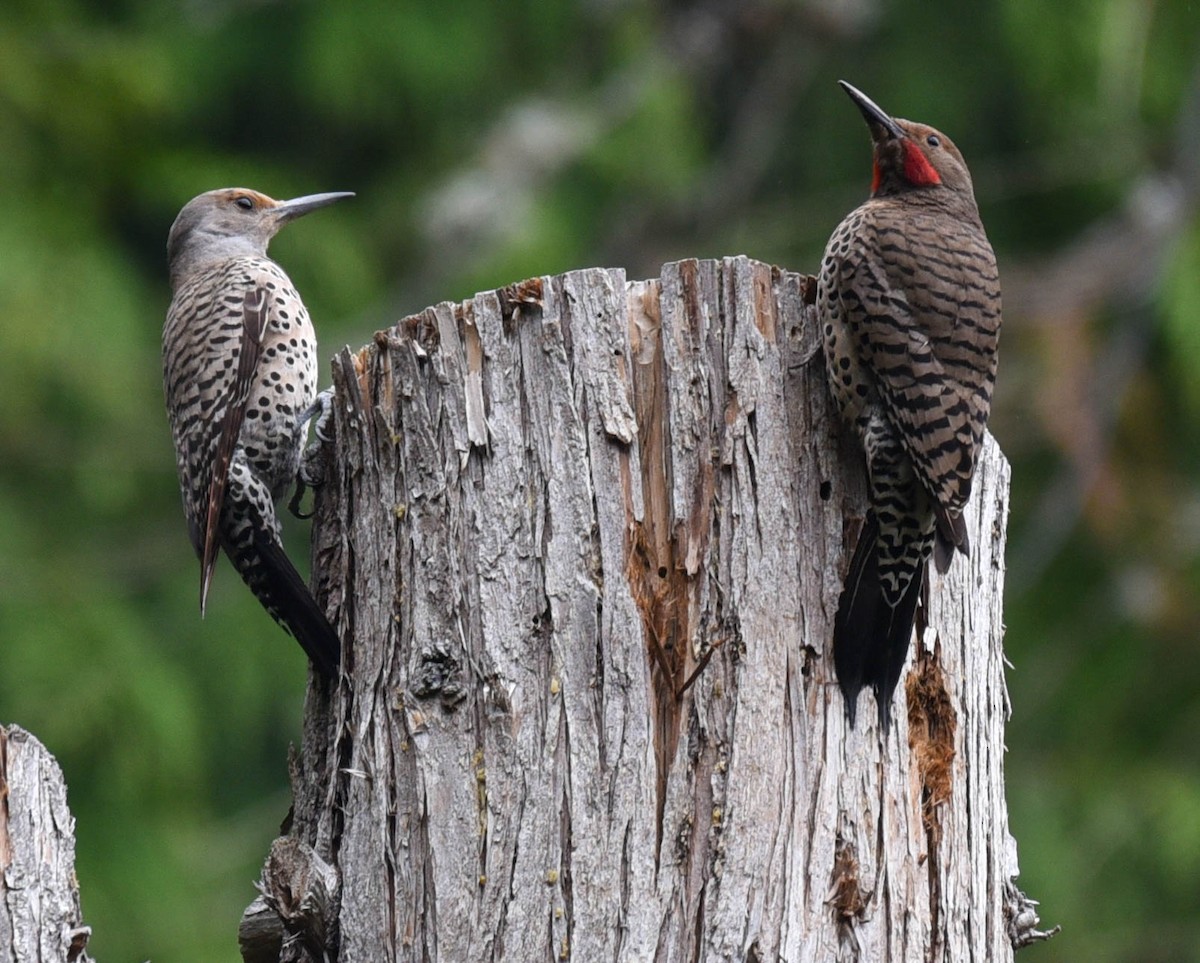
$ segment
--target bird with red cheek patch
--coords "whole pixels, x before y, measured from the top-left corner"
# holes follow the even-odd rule
[[[964,513],[989,411],[996,370],[1002,302],[995,258],[979,216],[970,175],[960,152],[946,135],[927,125],[892,118],[853,86],[840,82],[867,122],[874,146],[871,197],[842,221],[826,246],[817,286],[828,381],[835,404],[862,444],[868,469],[869,511],[851,562],[834,624],[834,664],[852,724],[859,692],[867,684],[874,689],[883,728],[888,728],[891,699],[905,664],[930,554],[944,573],[955,551],[969,552]]]

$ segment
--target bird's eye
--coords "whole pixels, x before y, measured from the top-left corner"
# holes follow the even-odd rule
[[[253,200],[249,197],[244,195],[238,197],[235,202],[238,207],[244,210],[249,211],[253,210],[255,206]]]
[[[930,134],[927,138],[927,144],[931,147],[935,148],[940,146],[940,138],[934,134]]]

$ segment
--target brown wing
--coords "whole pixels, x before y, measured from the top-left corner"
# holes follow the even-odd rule
[[[954,543],[961,544],[966,532],[958,517],[969,498],[974,465],[990,409],[1000,322],[1000,293],[994,257],[981,229],[943,217],[896,218],[903,230],[881,218],[875,222],[874,250],[859,258],[844,278],[843,298],[850,313],[860,355],[875,376],[879,393],[922,481],[938,504],[939,522]]]
[[[236,447],[245,415],[247,402],[261,355],[269,317],[268,291],[256,286],[246,293],[243,304],[243,322],[237,370],[230,388],[211,472],[203,539],[200,604],[203,615],[219,546],[218,531],[228,480],[229,467]]]

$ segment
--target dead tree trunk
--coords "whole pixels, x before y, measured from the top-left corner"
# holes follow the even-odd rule
[[[621,270],[587,270],[529,281],[411,316],[335,362],[336,435],[314,529],[317,589],[346,639],[342,681],[333,693],[310,692],[304,745],[293,764],[295,807],[289,838],[277,842],[242,931],[246,959],[294,959],[385,960],[776,961],[1006,961],[1037,920],[1011,884],[1018,867],[1002,792],[1006,692],[1000,617],[1009,466],[989,438],[967,515],[974,553],[931,581],[929,605],[887,740],[868,710],[850,730],[830,658],[831,624],[865,500],[864,467],[828,402],[812,303],[813,279],[739,258],[666,264],[661,279],[629,283]]]
[[[57,762],[34,736],[15,726],[0,729],[0,963],[87,963],[86,947],[92,931],[83,925],[74,862],[75,848],[74,821],[67,806],[65,782]]]

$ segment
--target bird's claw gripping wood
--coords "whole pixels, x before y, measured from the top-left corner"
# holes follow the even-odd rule
[[[316,510],[306,512],[301,507],[304,496],[310,487],[319,487],[306,482],[306,473],[302,470],[297,477],[293,493],[288,503],[288,511],[296,518],[302,520],[312,519]]]
[[[298,476],[304,440],[300,415],[315,401],[317,368],[315,335],[306,308],[285,272],[267,256],[267,244],[282,225],[304,214],[353,195],[329,192],[280,202],[252,190],[233,188],[203,193],[184,206],[171,229],[167,246],[173,296],[163,333],[164,392],[176,451],[178,473],[192,542],[201,561],[201,607],[205,604],[219,545],[268,612],[299,641],[319,671],[327,677],[336,674],[340,656],[340,638],[283,550],[275,505]]]
[[[320,443],[328,445],[333,442],[331,417],[332,419],[334,390],[330,388],[319,392],[314,403],[300,415],[300,424],[301,428],[316,416],[316,420],[313,426],[313,431]]]
[[[834,625],[834,661],[851,724],[861,687],[874,688],[883,728],[888,727],[890,702],[906,660],[930,554],[934,552],[940,572],[947,568],[955,551],[969,551],[963,516],[992,398],[1001,314],[1000,290],[995,258],[980,220],[968,168],[951,140],[933,127],[892,118],[860,91],[841,83],[868,123],[874,155],[871,197],[842,221],[827,244],[817,285],[828,381],[835,403],[862,443],[868,470],[870,509],[850,565]]]
[[[303,448],[297,475],[295,491],[288,504],[289,513],[302,520],[311,518],[315,512],[305,512],[300,508],[304,495],[309,488],[318,488],[324,483],[325,471],[325,454],[327,447],[333,444],[332,420],[334,390],[330,388],[319,392],[313,404],[300,415],[297,430],[302,445],[305,426],[319,413],[312,429],[317,440]]]

